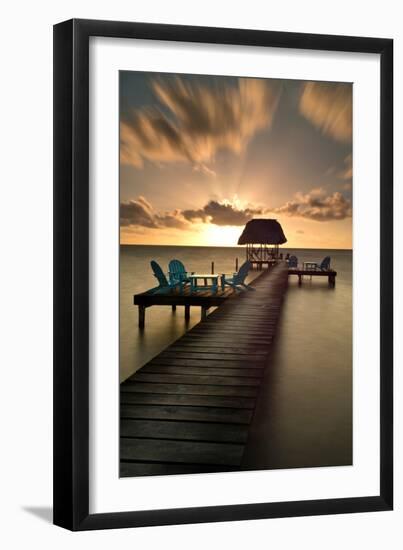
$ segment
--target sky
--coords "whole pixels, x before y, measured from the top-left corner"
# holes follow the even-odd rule
[[[275,218],[281,223],[289,248],[329,248],[348,249],[352,247],[352,84],[214,76],[120,71],[120,231],[122,244],[190,245],[197,246],[235,246],[246,223],[253,218]]]

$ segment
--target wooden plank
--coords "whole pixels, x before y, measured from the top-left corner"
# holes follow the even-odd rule
[[[240,444],[230,444],[190,442],[163,440],[154,440],[121,438],[120,443],[120,456],[122,460],[133,459],[144,461],[151,461],[181,463],[204,464],[231,465],[239,467],[242,457],[244,446]]]
[[[270,346],[272,342],[272,338],[267,340],[268,341],[244,340],[233,338],[221,338],[218,336],[214,336],[209,337],[203,336],[194,336],[186,336],[189,342],[194,342],[198,346],[205,346],[213,351],[214,346],[221,346],[227,344],[229,347],[235,345],[244,346],[244,349],[247,350],[256,351],[267,354]]]
[[[258,360],[264,360],[266,355],[265,351],[261,349],[254,351],[253,349],[241,348],[222,348],[224,347],[213,348],[206,342],[193,345],[189,344],[181,346],[172,346],[152,359],[157,359],[160,357],[168,358],[189,359],[196,358],[217,361],[243,361],[248,358],[254,357]],[[232,353],[228,350],[233,350]]]
[[[240,343],[245,342],[247,343],[253,341],[264,343],[271,342],[275,332],[274,328],[269,330],[244,331],[237,333],[232,331],[217,329],[215,330],[211,329],[207,330],[201,328],[195,331],[190,334],[200,337],[213,337],[213,339],[219,339],[223,342],[229,341],[234,342],[238,341]]]
[[[216,442],[245,443],[247,439],[248,430],[247,426],[243,425],[220,424],[218,423],[214,424],[195,422],[190,422],[146,420],[122,419],[120,426],[120,437],[142,437],[156,439],[163,439],[186,440]]]
[[[231,327],[231,318],[224,317],[222,318],[217,318],[213,324],[212,320],[208,321],[207,320],[194,326],[190,332],[195,332],[199,329],[208,330],[206,329],[215,330],[220,330],[229,332],[234,333],[244,333],[248,334],[249,330],[255,331],[265,329],[269,330],[270,329],[276,328],[276,322],[265,322],[259,319],[245,319],[244,321],[240,322],[238,326]]]
[[[256,397],[257,393],[257,388],[253,387],[229,386],[207,385],[168,384],[164,384],[142,383],[138,382],[134,384],[125,382],[124,391],[128,392],[143,393],[158,393],[175,394],[198,395],[211,395],[222,396],[245,397]]]
[[[208,307],[217,307],[223,305],[224,302],[230,298],[218,295],[213,295],[209,297],[197,295],[192,295],[188,296],[182,295],[171,295],[169,294],[165,295],[156,294],[152,295],[138,295],[134,296],[134,305],[143,305],[147,307],[152,305],[156,306],[158,305],[163,306],[172,305],[183,306],[187,305],[197,307],[205,306]]]
[[[237,314],[237,312],[232,310],[226,311],[221,311],[225,308],[222,307],[217,310],[211,314],[204,324],[205,325],[213,325],[217,319],[223,320],[227,320],[229,328],[233,326],[237,328],[245,328],[245,322],[250,321],[257,324],[266,324],[271,325],[275,324],[275,320],[268,318],[268,312],[260,313],[258,309],[254,309],[252,313],[248,313],[243,310]],[[273,304],[270,310],[271,311]]]
[[[252,334],[242,333],[236,334],[225,331],[215,330],[217,331],[207,331],[200,329],[198,330],[187,334],[184,338],[189,338],[196,339],[196,344],[199,338],[202,343],[205,339],[218,342],[222,344],[225,343],[230,346],[238,343],[238,345],[250,345],[253,343],[264,345],[270,343],[274,335],[274,331],[266,334],[258,333],[260,334]]]
[[[271,319],[267,323],[267,319],[258,319],[246,318],[239,322],[238,332],[244,330],[248,331],[249,324],[252,330],[257,331],[267,330],[267,331],[271,330],[275,330],[277,327],[277,314],[275,319]],[[237,319],[233,319],[234,324],[237,323]],[[221,324],[221,319],[217,319],[217,325],[219,321]],[[210,326],[212,327],[212,323]]]
[[[154,405],[150,406],[146,405],[122,405],[120,410],[121,418],[127,418],[151,420],[170,420],[208,422],[212,422],[236,424],[248,424],[252,417],[253,411],[246,409],[237,409],[223,408],[187,406]]]
[[[182,339],[175,342],[165,350],[162,352],[165,354],[184,353],[211,354],[215,354],[220,358],[227,355],[234,355],[238,356],[244,354],[250,355],[253,350],[253,346],[248,346],[249,350],[245,351],[247,346],[237,344],[230,346],[225,343],[214,344],[211,348],[206,343],[206,342],[198,344],[197,342]],[[264,354],[264,350],[258,349],[254,352],[255,355]]]
[[[246,334],[250,335],[259,334],[273,333],[276,329],[278,323],[266,323],[262,321],[250,320],[244,322],[239,324],[231,323],[231,326],[225,327],[219,327],[218,324],[221,320],[217,319],[214,325],[211,321],[210,323],[204,322],[199,328],[207,332],[209,328],[213,332],[217,330],[221,332],[227,332],[231,334]]]
[[[266,356],[267,352],[261,348],[256,348],[252,345],[247,345],[235,347],[230,347],[221,342],[215,342],[211,343],[205,342],[199,344],[194,342],[193,340],[182,340],[168,349],[173,353],[175,350],[180,350],[184,352],[190,352],[212,354],[217,354],[222,357],[228,354],[236,354],[237,356],[248,355],[252,354],[258,356]]]
[[[183,360],[195,360],[200,361],[223,362],[239,363],[249,359],[253,356],[256,361],[265,361],[266,352],[261,348],[254,350],[247,347],[240,353],[223,353],[209,345],[208,341],[200,342],[200,346],[197,348],[191,345],[178,349],[171,349],[154,357],[151,361],[162,359],[170,360],[174,359]]]
[[[198,359],[197,358],[193,359],[169,357],[158,357],[147,363],[150,365],[158,364],[159,365],[170,365],[195,367],[206,366],[204,367],[219,368],[243,368],[249,366],[252,361],[242,360],[235,361],[233,360],[220,361],[216,360]],[[253,364],[260,365],[258,364],[264,365],[264,360],[253,358]]]
[[[195,375],[207,375],[233,377],[233,376],[238,377],[249,376],[258,378],[263,376],[263,368],[253,368],[253,363],[249,365],[245,363],[245,367],[236,369],[230,368],[213,368],[204,366],[196,367],[170,365],[146,364],[141,370],[141,372],[150,373],[178,374]]]
[[[148,373],[141,371],[139,371],[128,380],[135,382],[146,382],[159,384],[163,383],[172,384],[214,385],[221,386],[236,386],[247,387],[252,386],[256,387],[260,385],[260,378],[244,377],[212,376],[208,375],[186,375],[172,374]]]
[[[214,314],[213,312],[203,325],[204,326],[214,325],[218,319],[222,320],[222,327],[230,329],[240,329],[249,328],[249,325],[246,324],[246,320],[250,321],[252,324],[261,325],[271,325],[275,324],[273,319],[268,318],[268,314],[266,311],[263,316],[256,308],[247,316],[244,311],[241,317],[237,316],[235,312],[229,311],[227,314],[219,310]],[[270,311],[272,311],[272,305]]]
[[[255,402],[253,398],[241,397],[218,396],[200,395],[187,395],[165,394],[155,394],[139,393],[125,392],[122,386],[120,394],[120,400],[121,404],[136,404],[159,405],[178,405],[220,407],[225,408],[250,409],[254,408]]]
[[[210,342],[220,344],[226,343],[230,346],[235,344],[249,346],[254,346],[267,349],[272,340],[272,337],[262,338],[257,338],[244,336],[226,335],[220,335],[217,333],[210,334],[192,333],[188,333],[184,338],[195,341],[198,345],[203,343]]]
[[[211,330],[219,329],[225,331],[236,334],[240,333],[243,334],[248,334],[258,332],[266,332],[276,330],[277,322],[271,322],[269,323],[261,320],[251,319],[246,320],[241,323],[236,323],[232,321],[228,320],[229,326],[218,327],[219,321],[221,325],[221,319],[216,319],[214,324],[212,321],[208,322],[207,321],[200,326],[203,330],[207,330],[207,328],[211,328]]]
[[[262,342],[244,338],[228,337],[219,336],[214,334],[206,335],[189,332],[182,337],[180,341],[175,341],[173,345],[187,346],[202,347],[234,348],[235,347],[245,349],[256,349],[257,352],[262,351],[261,347],[267,348],[267,342]],[[209,344],[210,341],[211,347]]]
[[[206,323],[202,323],[190,331],[190,334],[197,334],[201,333],[206,334],[218,334],[231,335],[251,338],[265,338],[267,334],[271,335],[274,330],[274,326],[263,326],[255,327],[251,325],[247,327],[243,327],[238,329],[232,329],[231,327],[221,326],[212,324],[208,325]]]
[[[143,293],[134,295],[133,300],[133,305],[139,305],[141,304],[146,306],[153,305],[170,305],[174,304],[182,306],[187,305],[200,306],[204,305],[208,306],[209,304],[213,307],[221,306],[228,302],[232,301],[232,298],[236,297],[236,293],[226,290],[225,292],[219,291],[216,293],[209,291],[200,291],[190,294],[187,289],[181,294],[176,292],[172,292],[164,294],[156,293]]]
[[[256,324],[256,326],[251,322],[249,322],[247,327],[245,326],[237,328],[232,328],[217,321],[215,324],[211,323],[209,324],[205,321],[195,326],[188,334],[193,334],[202,332],[208,334],[224,333],[229,335],[242,336],[265,336],[266,333],[272,333],[276,328],[272,325]]]

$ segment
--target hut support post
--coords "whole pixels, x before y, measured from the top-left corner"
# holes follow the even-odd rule
[[[189,320],[190,318],[190,307],[189,305],[185,305],[184,314],[185,320]]]
[[[201,321],[205,321],[207,317],[207,312],[209,308],[204,306],[202,306],[201,309]]]
[[[172,306],[172,311],[175,312],[176,310],[176,306],[174,303]]]
[[[143,305],[139,305],[138,308],[138,324],[140,329],[143,329],[145,325],[145,311],[146,307]]]

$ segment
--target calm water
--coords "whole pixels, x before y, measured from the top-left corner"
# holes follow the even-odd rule
[[[285,296],[276,337],[268,367],[261,387],[244,457],[244,467],[248,469],[264,469],[351,465],[353,460],[352,452],[352,251],[332,251],[328,253],[332,258],[332,265],[338,273],[335,289],[329,288],[324,280],[316,279],[304,281],[301,287],[291,280]],[[327,252],[307,251],[296,251],[299,259],[325,256]]]

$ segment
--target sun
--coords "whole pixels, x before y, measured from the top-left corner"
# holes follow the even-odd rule
[[[220,226],[213,224],[205,224],[203,231],[203,240],[206,246],[214,246],[231,247],[236,246],[240,235],[243,229],[236,226]]]

